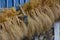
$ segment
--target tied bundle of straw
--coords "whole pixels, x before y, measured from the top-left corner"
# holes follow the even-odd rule
[[[38,31],[37,32],[37,33],[42,32],[40,30],[43,30],[43,33],[50,29],[51,28],[53,23],[57,20],[58,21],[60,17],[60,12],[59,11],[60,9],[59,4],[59,0],[31,0],[29,3],[24,5],[23,8],[25,11],[26,12],[28,12],[28,16],[29,16],[37,22],[35,23],[42,24],[42,26],[38,26],[38,24],[36,28],[38,28],[35,30],[41,29]],[[56,10],[57,10],[57,11],[56,12]]]
[[[57,20],[58,21],[60,17],[60,6],[58,1],[60,0],[56,1],[58,0],[30,0],[30,2],[25,4],[22,8],[20,5],[20,8],[17,12],[15,8],[6,9],[8,8],[3,9],[0,13],[0,20],[1,18],[0,23],[0,40],[21,40],[25,37],[29,38],[27,39],[29,40],[33,39],[32,38],[35,34],[38,35],[42,34],[46,34],[46,31],[48,34],[48,31],[52,28],[52,24]],[[27,16],[27,25],[24,20],[25,20],[24,17]],[[46,38],[46,40],[47,40],[47,39]]]
[[[0,24],[1,22],[3,26],[4,24],[4,27],[6,31],[7,32],[3,31],[7,34],[2,33],[4,32],[2,31],[1,37],[2,39],[0,40],[21,40],[22,37],[23,39],[23,35],[24,37],[27,33],[27,29],[26,26],[23,21],[21,21],[17,18],[19,17],[15,15],[18,13],[14,10],[16,9],[11,8],[13,9],[6,9],[8,10],[4,9],[2,13],[3,13],[1,17],[1,18],[3,21],[0,20],[1,21]],[[5,37],[6,35],[6,39]],[[4,14],[5,14],[5,15],[4,16]],[[5,20],[6,20],[6,21],[5,22]],[[2,30],[3,30],[3,29],[2,28]],[[4,37],[4,35],[5,35],[5,36]],[[7,39],[7,37],[8,37],[8,38]]]

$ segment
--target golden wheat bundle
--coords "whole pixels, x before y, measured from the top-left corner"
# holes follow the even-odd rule
[[[60,16],[59,15],[60,13],[59,12],[60,8],[58,3],[54,4],[56,5],[50,7],[46,5],[42,7],[43,13],[44,11],[46,15],[47,14],[49,16],[53,23],[55,19],[56,20],[59,20]],[[54,9],[55,6],[57,10],[57,14],[55,10],[55,14],[52,10]],[[41,7],[38,7],[38,9],[41,9]],[[52,8],[52,9],[51,10],[51,8]],[[45,11],[46,10],[48,11]],[[49,13],[47,13],[47,12],[48,12]],[[50,17],[50,15],[51,15],[51,16]]]
[[[46,13],[51,19],[54,22],[54,16],[52,12],[51,9],[48,9],[48,7],[47,4],[50,4],[48,3],[48,0],[43,0],[42,2],[45,2],[46,3],[47,2],[47,4],[45,4],[45,6],[44,6],[46,10],[48,10],[50,12]],[[49,1],[50,3],[51,1],[54,2],[54,1],[51,0]],[[41,4],[40,7],[38,9],[40,9],[41,8]],[[50,16],[51,14],[52,16]],[[43,6],[42,6],[43,9]],[[53,5],[53,4],[52,4]],[[50,11],[49,10],[50,10]],[[51,13],[50,13],[51,12]]]
[[[10,35],[11,35],[12,38],[12,40],[15,40],[16,39],[16,40],[20,40],[20,38],[23,38],[23,33],[19,25],[17,25],[17,22],[16,19],[14,21],[13,18],[16,18],[14,17],[15,16],[14,12],[12,12],[11,10],[8,10],[8,12],[5,13],[3,13],[6,14],[6,17],[4,17],[4,15],[2,16],[3,18],[2,19],[4,19],[5,18],[6,20],[5,22],[3,22],[5,26],[4,26]],[[8,13],[8,12],[10,12]],[[15,13],[17,13],[15,12]],[[8,15],[10,15],[8,16]],[[4,20],[3,21],[4,21]]]
[[[58,3],[59,6],[59,0],[45,0],[44,2],[46,3],[44,5],[47,5],[48,6],[49,4],[53,6],[49,6],[49,9],[51,7],[53,13],[52,14],[54,14],[55,20],[58,20],[60,16],[59,15],[60,14],[59,11],[56,5]],[[48,7],[45,7],[48,8]],[[55,9],[57,9],[55,10]],[[54,10],[54,12],[53,11]],[[52,4],[51,4],[52,3]],[[56,7],[56,8],[55,8]],[[56,11],[57,10],[57,11]]]
[[[0,34],[1,40],[21,40],[21,38],[23,38],[24,36],[27,36],[29,39],[32,38],[33,35],[34,35],[35,33],[37,33],[37,35],[40,35],[40,33],[43,33],[49,30],[52,26],[53,23],[54,23],[55,20],[58,20],[60,18],[60,7],[59,7],[60,5],[59,5],[59,0],[57,1],[57,0],[30,0],[30,2],[25,4],[25,5],[23,6],[23,9],[26,13],[22,12],[23,13],[22,16],[20,16],[23,19],[23,17],[22,16],[24,16],[25,13],[27,16],[28,17],[28,24],[27,25],[24,23],[24,21],[19,18],[19,19],[17,14],[19,14],[20,15],[19,12],[17,12],[15,8],[10,8],[10,9],[3,9],[3,11],[2,12],[0,12],[0,18],[1,20],[0,20],[0,23],[2,23],[2,26],[4,29],[1,28],[0,30],[2,31],[0,32],[1,34]],[[21,13],[21,12],[20,12]],[[1,25],[1,24],[0,24]],[[2,30],[1,29],[2,29]]]
[[[55,20],[55,17],[54,14],[59,16],[58,14],[53,13],[53,11],[49,8],[50,7],[54,5],[57,3],[56,0],[43,0],[41,1],[43,5],[44,4],[45,5],[44,8],[42,7],[42,9],[46,9],[47,10],[47,13],[44,13],[45,15],[47,15],[50,20],[51,23],[51,25],[54,21]],[[27,6],[27,5],[25,5],[28,12],[28,7],[30,10],[36,8],[35,6],[31,6],[36,4],[41,4],[35,0],[32,1],[32,0],[30,2],[31,5],[29,5]],[[34,8],[31,8],[31,7],[34,7]],[[50,15],[52,15],[51,17]],[[48,11],[48,10],[50,10]],[[56,16],[58,18],[57,16]],[[40,0],[39,0],[40,1]],[[37,3],[36,3],[37,2]],[[41,5],[40,5],[41,6]],[[30,8],[31,8],[31,9]],[[42,14],[42,13],[41,13]],[[52,21],[52,22],[51,21]]]
[[[27,4],[27,5],[25,5],[26,8],[25,9],[26,9],[26,11],[30,11],[30,13],[29,14],[32,18],[35,19],[35,21],[37,21],[38,23],[41,23],[41,22],[39,22],[39,20],[35,12],[32,11],[31,13],[31,11],[32,9],[36,8],[36,4],[39,4],[38,0],[37,3],[35,3],[36,2],[36,0],[33,1],[31,0],[30,3]],[[53,18],[50,19],[49,17],[50,15],[49,16],[44,13],[41,13],[42,16],[44,17],[40,19],[40,20],[43,20],[43,25],[45,30],[46,30],[46,28],[49,28],[49,26],[51,26],[52,25],[52,21],[54,22],[54,19],[53,19],[54,17],[53,16],[52,13],[51,14]],[[45,2],[44,0],[40,2]],[[51,1],[50,2],[48,2],[50,4]],[[37,13],[38,15],[39,13]],[[42,29],[43,27],[41,27]],[[29,4],[31,4],[29,5]],[[30,8],[28,9],[28,8]],[[36,11],[38,11],[36,10]],[[47,21],[49,21],[47,22]],[[47,23],[49,23],[47,24]],[[47,1],[47,0],[46,0]],[[23,8],[24,9],[24,8]],[[45,18],[45,19],[44,18]],[[39,27],[38,28],[39,28]]]
[[[3,23],[7,21],[6,17],[7,18],[6,16],[7,15],[2,12],[0,15],[2,16],[0,16],[1,18],[0,23]],[[6,39],[4,38],[2,38],[6,40],[8,39],[8,36],[7,35],[9,34],[6,32],[4,33],[7,33],[6,35],[7,37]],[[1,25],[4,25],[4,29],[5,27],[5,25],[3,24]],[[0,35],[3,36],[3,33]],[[13,39],[12,36],[11,39]],[[5,29],[5,30],[6,30],[7,29]],[[4,35],[5,35],[5,34],[4,34]]]

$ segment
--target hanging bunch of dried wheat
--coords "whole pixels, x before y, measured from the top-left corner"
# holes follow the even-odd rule
[[[55,22],[56,20],[59,20],[60,17],[60,5],[59,5],[59,0],[30,0],[30,2],[25,4],[22,8],[20,8],[21,10],[18,11],[16,11],[16,9],[14,8],[7,9],[7,8],[4,9],[0,12],[0,18],[1,20],[0,20],[0,40],[22,40],[22,38],[27,37],[29,40],[31,40],[33,36],[36,34],[38,35],[40,35],[40,34],[45,34],[47,31],[49,31],[51,28],[53,23]],[[26,23],[26,20],[24,19],[25,16],[27,16],[27,23]],[[24,9],[22,10],[22,9]]]
[[[8,9],[7,11],[3,12],[3,15],[1,16],[1,20],[4,20],[0,22],[3,23],[3,24],[7,32],[9,32],[6,34],[7,37],[9,33],[10,36],[12,37],[10,39],[6,38],[6,40],[20,40],[21,38],[23,38],[23,32],[21,27],[23,27],[23,26],[21,26],[21,25],[19,26],[18,24],[21,24],[19,23],[17,24],[17,22],[18,20],[16,19],[15,14],[16,12],[15,13],[13,9]],[[5,37],[2,38],[5,39]],[[4,16],[4,14],[6,15]],[[26,31],[24,31],[25,33]],[[2,36],[3,36],[3,33]],[[5,20],[7,20],[5,21]],[[15,20],[14,20],[15,19]],[[21,27],[20,26],[21,26]],[[5,35],[5,34],[4,35]]]
[[[34,0],[31,0],[30,3],[24,5],[23,8],[27,13],[28,10],[29,15],[27,16],[31,15],[29,16],[37,22],[35,23],[42,24],[42,27],[37,25],[39,27],[35,27],[38,28],[35,30],[38,30],[39,28],[41,29],[39,30],[39,31],[37,31],[38,32],[40,31],[41,33],[41,31],[40,30],[41,30],[43,29],[44,30],[43,33],[45,30],[45,32],[51,28],[53,23],[57,20],[59,20],[60,16],[60,11],[59,13],[60,7],[59,6],[59,2],[58,1],[60,0],[36,0],[38,1]],[[36,4],[36,2],[37,2],[37,3]],[[56,9],[55,10],[55,8],[56,8]],[[57,10],[57,11],[56,12],[56,10]]]

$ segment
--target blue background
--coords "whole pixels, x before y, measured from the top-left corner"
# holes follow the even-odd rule
[[[29,2],[29,0],[0,0],[0,9],[5,8],[15,7],[18,8],[16,7],[19,3],[22,7],[23,4]]]

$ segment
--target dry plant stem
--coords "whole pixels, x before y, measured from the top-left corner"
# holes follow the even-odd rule
[[[24,5],[23,9],[22,7],[20,7],[21,8],[21,10],[19,10],[19,12],[18,11],[17,12],[15,8],[5,9],[2,12],[0,12],[1,14],[0,14],[0,18],[1,20],[0,20],[0,23],[2,23],[2,28],[0,28],[0,36],[1,38],[0,38],[1,40],[21,40],[21,38],[25,37],[25,36],[28,37],[30,40],[35,33],[37,33],[37,35],[40,35],[40,33],[44,34],[44,32],[46,32],[51,29],[52,25],[55,22],[55,20],[58,20],[60,18],[60,7],[59,7],[60,5],[59,5],[59,2],[58,2],[59,0],[57,1],[56,0],[31,0],[30,2]],[[28,24],[27,24],[27,27],[26,24],[24,23],[24,21],[18,18],[18,15],[19,15],[19,17],[22,17],[23,18],[22,16],[27,15],[28,16]],[[22,16],[20,16],[21,14],[18,13],[23,13]],[[2,13],[4,13],[2,14]],[[43,6],[44,5],[44,6]],[[20,12],[21,11],[21,12]],[[18,14],[18,15],[17,15]],[[0,24],[1,25],[1,24]],[[3,28],[3,29],[2,29]]]

